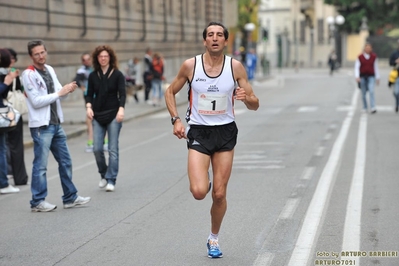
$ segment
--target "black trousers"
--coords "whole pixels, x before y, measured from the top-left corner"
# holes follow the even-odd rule
[[[8,149],[7,156],[9,167],[13,176],[15,185],[26,185],[28,180],[28,176],[26,170],[24,160],[24,155],[23,132],[23,121],[22,116],[17,124],[16,129],[7,133],[7,147]]]

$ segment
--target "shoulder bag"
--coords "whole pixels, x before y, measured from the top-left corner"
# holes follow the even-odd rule
[[[11,131],[15,129],[19,120],[21,116],[21,114],[15,109],[11,105],[7,105],[9,106],[0,107],[0,133],[5,133]]]
[[[18,110],[20,114],[25,114],[29,111],[28,110],[26,102],[26,98],[23,92],[19,90],[16,90],[16,79],[14,79],[13,82],[13,86],[12,91],[9,91],[7,97],[7,101],[13,105],[14,109]]]

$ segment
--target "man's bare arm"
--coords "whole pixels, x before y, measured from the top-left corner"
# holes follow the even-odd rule
[[[192,77],[195,59],[192,58],[185,61],[182,65],[177,75],[165,92],[165,99],[167,107],[171,117],[177,117],[178,115],[176,104],[175,96],[183,87],[186,82]],[[182,119],[177,119],[173,125],[173,134],[177,136],[179,139],[186,138],[185,132],[185,128],[181,120]]]
[[[183,88],[185,84],[191,77],[193,72],[194,62],[195,58],[191,58],[191,59],[186,60],[182,65],[177,75],[171,83],[170,85],[164,93],[166,105],[171,116],[171,117],[178,116],[176,105],[175,95]]]

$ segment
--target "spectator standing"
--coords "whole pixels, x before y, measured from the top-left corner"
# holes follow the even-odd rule
[[[205,53],[186,60],[182,65],[176,77],[165,92],[165,100],[170,114],[173,127],[173,132],[179,139],[183,138],[187,139],[188,155],[188,174],[190,185],[190,190],[194,198],[198,200],[203,200],[211,188],[209,177],[209,167],[212,163],[213,179],[211,218],[211,230],[207,241],[208,257],[213,258],[219,258],[223,256],[219,243],[219,233],[223,219],[227,209],[227,187],[231,172],[238,131],[234,116],[234,99],[243,102],[249,110],[257,110],[260,102],[253,92],[251,85],[248,81],[245,69],[240,62],[224,54],[224,48],[226,47],[229,33],[226,27],[220,23],[212,22],[203,30],[203,43],[206,49]],[[177,112],[175,95],[182,89],[186,82],[188,82],[189,105],[186,114],[187,128],[186,130]]]
[[[149,97],[152,87],[152,52],[151,48],[147,48],[146,51],[144,58],[144,68],[143,79],[145,88],[144,95],[144,100],[145,102],[150,103],[149,101]]]
[[[110,192],[114,191],[119,168],[119,136],[124,116],[124,108],[126,99],[125,80],[124,74],[118,70],[118,64],[116,55],[113,49],[107,45],[101,45],[96,47],[92,55],[94,71],[89,76],[88,90],[86,98],[87,117],[92,120],[93,125],[94,145],[94,154],[101,179],[99,185],[100,189],[106,187],[106,191]],[[104,138],[106,133],[108,134],[108,141],[109,161],[107,166],[104,154],[103,147],[101,143]]]
[[[140,60],[136,57],[133,57],[135,58],[129,60],[127,65],[126,74],[126,82],[129,87],[130,87],[132,95],[137,103],[139,103],[139,98],[138,100],[137,92],[141,86],[140,77],[139,72],[140,74],[140,63],[139,65]]]
[[[374,114],[377,112],[375,105],[375,95],[374,90],[375,84],[379,84],[380,75],[378,65],[378,59],[376,54],[372,52],[372,44],[367,43],[364,48],[363,53],[359,55],[355,63],[354,71],[356,80],[360,86],[362,93],[363,107],[363,111],[367,112],[368,108],[367,99],[367,91],[369,95],[371,113]]]
[[[151,79],[152,87],[152,103],[155,107],[156,106],[160,105],[161,100],[163,96],[162,87],[162,82],[164,79],[163,72],[164,74],[164,61],[160,54],[158,53],[154,53],[152,60],[152,81]]]
[[[47,50],[43,40],[33,40],[27,43],[28,53],[32,60],[32,65],[27,68],[22,74],[23,82],[27,99],[29,123],[30,130],[34,145],[34,157],[32,171],[32,180],[31,189],[32,193],[31,208],[32,212],[47,212],[55,210],[57,206],[46,201],[47,191],[47,167],[49,152],[51,151],[58,164],[58,170],[64,195],[61,197],[65,208],[70,208],[81,205],[87,204],[91,198],[79,196],[76,188],[72,180],[72,162],[67,144],[67,138],[61,124],[64,121],[60,98],[66,96],[77,88],[76,82],[72,82],[62,86],[60,83],[54,70],[50,65],[46,64],[47,58]]]
[[[391,55],[389,61],[390,66],[391,66],[397,71],[399,71],[399,39],[398,42],[398,47]],[[399,80],[397,77],[394,84],[393,94],[395,99],[395,112],[398,112],[399,110]]]
[[[0,194],[15,193],[20,192],[20,189],[14,187],[8,183],[7,172],[7,146],[6,141],[7,133],[0,133]],[[4,76],[4,79],[0,80],[0,97],[1,95],[0,103],[0,107],[6,107],[2,100],[7,98],[8,91],[11,84],[15,78],[19,75],[19,71],[18,70],[9,72]],[[0,68],[8,68],[11,63],[11,55],[7,49],[0,49]]]
[[[328,57],[328,64],[330,68],[330,75],[332,76],[335,69],[336,68],[337,60],[338,59],[334,49],[330,52],[330,53]]]
[[[91,59],[91,55],[88,53],[83,53],[81,56],[81,60],[82,64],[78,70],[74,79],[74,80],[79,88],[80,87],[83,93],[83,97],[86,97],[87,93],[88,82],[88,78],[91,72],[93,71]],[[93,129],[91,120],[86,116],[86,122],[87,134],[88,138],[85,150],[87,152],[93,152]]]
[[[28,181],[28,176],[26,170],[24,159],[23,127],[23,119],[22,114],[19,120],[15,129],[7,133],[7,143],[8,151],[7,153],[10,172],[9,172],[13,177],[15,185],[26,185]],[[0,74],[0,80],[3,82],[6,74],[10,71],[15,71],[18,73],[13,67],[17,59],[17,54],[15,50],[11,48],[6,48],[10,53],[11,57],[11,61],[10,68],[7,69],[3,68],[0,71],[4,74]],[[13,81],[8,88],[7,93],[12,90],[12,89],[15,84],[15,89],[23,92],[23,88],[21,84],[20,78],[18,75]]]

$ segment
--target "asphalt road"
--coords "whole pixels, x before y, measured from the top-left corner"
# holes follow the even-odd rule
[[[397,210],[399,180],[397,176],[399,165],[397,161],[399,115],[394,112],[392,92],[385,86],[388,70],[384,70],[382,81],[376,92],[377,114],[362,114],[359,92],[349,70],[342,70],[331,78],[326,70],[299,70],[299,73],[286,69],[269,80],[254,82],[254,90],[260,100],[260,109],[255,112],[246,110],[241,102],[236,103],[236,119],[239,131],[232,176],[228,187],[228,209],[220,234],[220,244],[225,258],[213,260],[206,257],[206,241],[210,228],[209,210],[211,202],[210,194],[202,201],[194,200],[189,191],[186,171],[187,151],[184,140],[179,140],[173,135],[168,112],[160,108],[158,112],[130,120],[123,125],[120,140],[120,170],[114,193],[108,193],[98,188],[99,177],[93,155],[84,152],[85,134],[68,139],[74,167],[74,180],[80,195],[93,197],[88,206],[72,209],[62,209],[61,192],[56,162],[50,157],[48,168],[48,201],[59,206],[53,213],[31,213],[29,207],[30,191],[28,186],[22,186],[20,194],[0,196],[0,206],[2,213],[0,220],[0,265],[190,265],[263,266],[296,265],[330,265],[334,259],[335,265],[399,265],[398,251],[399,217]],[[26,167],[31,171],[32,149],[26,148]],[[184,117],[186,106],[179,106],[179,114]]]

